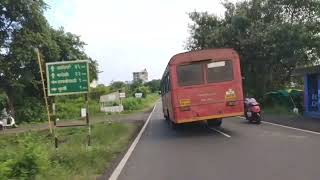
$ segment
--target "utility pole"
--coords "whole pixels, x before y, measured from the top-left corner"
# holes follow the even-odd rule
[[[52,131],[51,120],[49,107],[48,100],[46,92],[45,82],[44,79],[44,72],[42,66],[40,54],[39,49],[35,48],[35,50],[37,54],[38,63],[40,72],[41,79],[43,88],[42,87],[43,91],[43,95],[45,102],[47,113],[48,120],[48,124],[50,131],[51,135],[52,133]]]

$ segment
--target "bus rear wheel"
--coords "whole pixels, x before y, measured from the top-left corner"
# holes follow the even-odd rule
[[[168,109],[167,111],[167,115],[164,115],[165,120],[168,121],[170,120],[169,113]]]
[[[207,123],[209,127],[220,127],[222,124],[222,120],[220,117],[219,119],[209,120],[207,120]]]
[[[171,129],[176,130],[178,128],[178,124],[170,120],[168,121],[170,121],[170,125]]]

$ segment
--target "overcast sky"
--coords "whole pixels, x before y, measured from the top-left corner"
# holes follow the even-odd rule
[[[114,80],[128,81],[132,80],[132,72],[147,69],[149,73],[149,79],[157,79],[161,78],[163,72],[170,58],[175,54],[185,51],[184,46],[188,36],[188,26],[191,22],[188,17],[187,13],[195,10],[200,11],[207,11],[222,16],[224,13],[224,9],[221,4],[221,0],[45,0],[51,8],[46,11],[46,16],[50,24],[55,28],[62,26],[68,31],[81,36],[82,40],[87,43],[85,50],[88,55],[99,62],[99,70],[104,72],[99,75],[99,83],[107,84]]]

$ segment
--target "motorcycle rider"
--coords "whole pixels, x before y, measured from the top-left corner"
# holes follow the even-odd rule
[[[257,102],[255,98],[245,98],[244,105],[245,103],[245,111],[246,113],[249,107],[251,103],[252,104],[258,103]]]

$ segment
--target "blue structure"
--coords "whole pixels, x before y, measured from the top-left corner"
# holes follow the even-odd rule
[[[305,110],[304,115],[309,117],[320,118],[320,64],[319,66],[315,66],[304,68],[303,68],[296,70],[295,75],[303,75],[304,77],[304,108]]]

